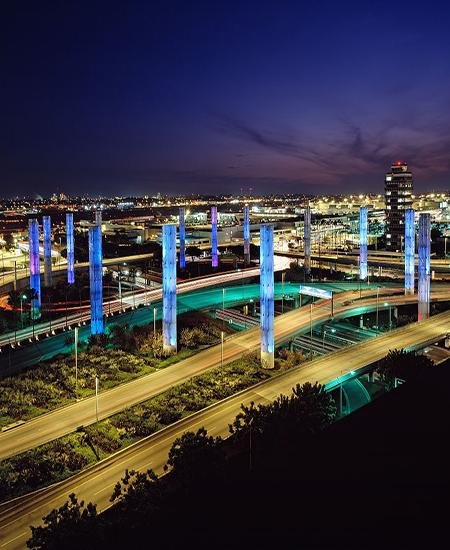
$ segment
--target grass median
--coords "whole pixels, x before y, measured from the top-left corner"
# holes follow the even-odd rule
[[[0,464],[0,497],[3,502],[67,478],[115,452],[143,438],[156,432],[180,419],[251,386],[280,372],[291,368],[306,359],[298,352],[290,354],[285,352],[276,362],[276,369],[272,371],[262,369],[256,354],[249,354],[222,368],[216,368],[206,373],[199,375],[144,402],[124,410],[94,425],[79,429],[75,432],[34,449],[4,460]]]

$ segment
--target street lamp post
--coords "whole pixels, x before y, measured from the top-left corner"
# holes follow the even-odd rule
[[[312,358],[312,326],[313,306],[313,302],[311,302],[310,307],[310,355]],[[313,301],[313,298],[312,299]]]
[[[98,425],[98,378],[96,375],[95,380],[95,387],[96,405],[96,421]]]
[[[224,333],[225,332],[221,331],[221,367],[223,367],[223,356],[224,338]]]
[[[385,302],[384,305],[386,308],[389,304],[389,332],[391,329],[391,305],[387,302]]]
[[[281,310],[282,308],[282,315],[284,312],[284,288],[285,272],[283,272],[282,275],[282,305]]]
[[[223,304],[222,311],[222,319],[223,331],[224,329],[224,320],[225,298],[225,288],[223,287],[222,291],[223,297],[223,301],[222,299]]]
[[[76,401],[78,401],[78,379],[77,360],[77,354],[78,334],[78,327],[75,327],[74,331],[74,335],[75,355],[75,366],[76,386]]]
[[[323,334],[323,345],[322,347],[324,353],[324,345],[326,333],[327,331],[325,330]]]
[[[378,335],[378,330],[379,312],[379,287],[377,287],[377,298],[376,315],[376,323],[377,333]]]
[[[23,330],[23,299],[26,299],[26,295],[22,295],[22,293],[20,297],[21,305],[21,327]]]
[[[156,313],[157,309],[155,306],[153,309],[153,331],[155,337],[156,331]]]

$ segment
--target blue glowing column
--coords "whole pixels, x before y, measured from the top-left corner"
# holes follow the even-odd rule
[[[360,280],[367,280],[367,232],[368,228],[367,207],[361,207],[360,210],[360,258],[359,260]]]
[[[90,295],[91,317],[91,334],[103,334],[103,315],[102,292],[102,239],[100,226],[95,225],[89,228],[89,260],[90,282]]]
[[[405,212],[405,294],[414,294],[414,289],[415,283],[414,279],[415,269],[415,213],[413,209],[407,209]]]
[[[185,268],[186,264],[185,259],[185,210],[183,206],[179,210],[179,256],[180,268]]]
[[[304,219],[304,267],[308,275],[311,270],[311,210],[309,205],[305,208]]]
[[[168,355],[177,352],[177,340],[176,279],[176,225],[164,225],[163,228],[163,347],[164,353]]]
[[[43,216],[43,237],[44,259],[44,285],[47,287],[51,286],[52,282],[52,260],[51,251],[51,220],[50,216]]]
[[[243,229],[244,241],[244,265],[247,266],[250,264],[250,238],[249,215],[249,208],[247,205],[244,209],[244,225]]]
[[[260,229],[260,315],[261,337],[261,363],[266,368],[274,368],[274,264],[273,241],[273,226],[269,225],[266,226],[262,225]]]
[[[39,227],[37,219],[29,219],[29,247],[30,269],[30,289],[36,293],[36,297],[31,302],[32,318],[37,320],[40,316],[41,298],[40,264],[39,251]]]
[[[68,283],[72,285],[75,281],[74,270],[74,244],[73,221],[73,214],[69,213],[66,216],[66,240],[67,262],[67,275]]]
[[[95,224],[101,227],[102,225],[102,212],[101,210],[97,210],[96,212],[95,210]]]
[[[211,237],[212,251],[212,267],[218,267],[218,263],[217,242],[217,207],[213,206],[211,209],[211,215],[212,233]]]
[[[430,214],[420,214],[419,221],[418,263],[418,322],[428,319],[430,312]]]

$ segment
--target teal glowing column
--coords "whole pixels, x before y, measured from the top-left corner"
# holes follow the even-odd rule
[[[66,241],[67,263],[67,279],[69,284],[73,284],[75,282],[74,269],[74,243],[73,220],[73,214],[69,212],[66,216]]]
[[[260,229],[260,317],[261,339],[261,363],[266,368],[274,368],[274,263],[273,240],[273,225],[262,225]]]
[[[309,205],[305,208],[304,217],[304,267],[308,275],[311,270],[311,210]]]
[[[360,255],[359,262],[360,280],[367,280],[367,238],[368,226],[367,207],[360,207]]]
[[[167,355],[177,352],[177,327],[176,294],[176,225],[164,225],[162,235],[163,239],[163,287],[162,291],[163,297],[163,351]]]
[[[184,207],[180,207],[179,212],[179,256],[180,268],[185,268],[186,264],[185,259],[185,211]]]
[[[46,287],[50,287],[52,283],[52,260],[51,251],[52,253],[51,244],[51,220],[50,216],[43,216],[43,237],[44,259],[44,284]]]
[[[212,206],[211,209],[211,215],[212,233],[211,237],[212,251],[212,267],[218,267],[218,263],[217,240],[217,206]]]
[[[95,335],[103,333],[103,314],[102,291],[102,246],[101,227],[96,225],[89,228],[89,262],[90,284],[91,327],[91,334]]]
[[[243,229],[244,243],[244,263],[247,267],[250,263],[250,242],[249,211],[249,207],[245,205],[244,210],[244,225]]]
[[[415,211],[412,209],[406,209],[405,214],[405,294],[414,294],[415,280],[414,282],[415,266]]]
[[[420,214],[419,221],[418,264],[418,322],[428,319],[430,312],[430,227],[430,214]]]
[[[102,225],[102,212],[101,210],[97,210],[96,212],[95,210],[95,224],[101,227]]]
[[[29,247],[30,269],[30,289],[35,292],[35,298],[31,300],[31,311],[33,319],[37,319],[40,317],[41,297],[40,265],[39,250],[39,227],[37,219],[29,219]]]

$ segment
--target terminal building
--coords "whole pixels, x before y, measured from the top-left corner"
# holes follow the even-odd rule
[[[397,162],[391,165],[391,171],[386,174],[385,179],[386,226],[386,250],[401,251],[403,247],[402,243],[404,236],[405,210],[413,207],[413,199],[412,195],[413,187],[413,174],[409,171],[406,163]]]

